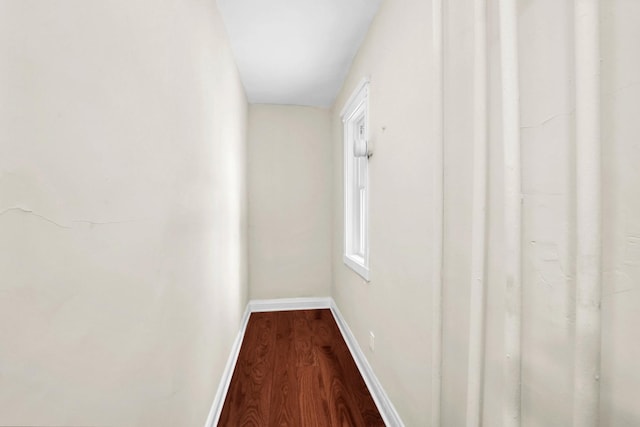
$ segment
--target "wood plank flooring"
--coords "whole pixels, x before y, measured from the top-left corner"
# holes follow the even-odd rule
[[[385,426],[382,419],[333,318],[330,309],[253,313],[250,317],[218,426],[249,427],[278,426],[303,427],[346,426],[369,427]]]

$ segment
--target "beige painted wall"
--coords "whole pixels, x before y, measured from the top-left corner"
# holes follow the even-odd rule
[[[433,204],[431,163],[433,144],[431,137],[432,122],[431,95],[431,2],[412,0],[383,2],[333,108],[334,207],[333,212],[333,284],[332,295],[368,359],[373,369],[407,426],[429,426],[430,414],[429,408],[431,381],[431,285]],[[358,83],[365,76],[370,76],[370,132],[375,151],[369,162],[370,194],[370,256],[371,280],[368,284],[343,263],[343,158],[341,110]],[[369,330],[375,334],[375,353],[368,348]]]
[[[640,39],[640,2],[632,0],[613,0],[602,2],[602,115],[604,179],[603,222],[604,229],[603,262],[604,285],[602,302],[603,318],[602,354],[601,424],[616,427],[627,427],[640,425],[640,408],[635,397],[640,395],[640,333],[638,329],[640,322],[640,167],[640,123],[638,119],[640,92],[640,54],[636,41]]]
[[[249,109],[248,176],[249,200],[249,233],[250,297],[254,299],[321,296],[329,296],[331,279],[331,192],[332,172],[330,134],[330,111],[325,109],[297,106],[251,105]]]
[[[444,201],[443,284],[443,321],[442,376],[442,426],[465,425],[465,400],[467,392],[467,369],[469,342],[469,311],[471,258],[473,155],[473,119],[474,115],[473,92],[473,68],[474,64],[473,47],[473,3],[468,1],[447,2],[444,8],[444,94]]]
[[[197,0],[69,1],[3,0],[0,6],[0,230],[0,425],[203,426],[247,301],[247,285],[245,161],[246,101],[214,1]]]

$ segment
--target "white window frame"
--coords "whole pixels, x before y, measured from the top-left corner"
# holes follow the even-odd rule
[[[369,136],[369,79],[365,78],[359,84],[345,105],[341,113],[344,130],[343,138],[344,154],[344,250],[343,259],[345,264],[367,281],[370,281],[369,248],[369,193],[368,156],[362,157],[356,157],[354,148],[356,137],[363,138],[368,146]]]

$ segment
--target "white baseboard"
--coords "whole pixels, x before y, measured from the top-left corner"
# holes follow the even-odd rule
[[[213,402],[204,427],[213,427],[217,426],[234,370],[245,333],[251,312],[250,311],[249,305],[247,305],[241,321],[240,329],[232,346],[231,351],[224,370]]]
[[[403,423],[374,373],[358,343],[341,314],[334,300],[330,297],[320,297],[316,298],[293,298],[287,299],[253,300],[249,301],[242,319],[240,330],[234,343],[209,414],[205,427],[216,427],[219,420],[246,329],[250,314],[254,312],[282,311],[312,309],[330,309],[344,339],[382,417],[387,427],[404,427]]]
[[[259,312],[280,311],[314,309],[329,309],[331,305],[331,297],[310,297],[308,298],[291,298],[279,299],[253,300],[249,301],[248,305],[251,312]]]
[[[331,299],[331,306],[330,308],[344,339],[359,370],[385,423],[387,427],[404,427],[402,420],[396,410],[373,371],[355,337],[351,331],[333,299]]]

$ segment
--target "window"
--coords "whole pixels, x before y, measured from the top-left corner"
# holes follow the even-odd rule
[[[369,82],[366,78],[360,84],[347,102],[341,114],[344,126],[344,263],[365,279],[369,281],[368,197],[369,199],[368,160],[370,155],[369,144]]]

